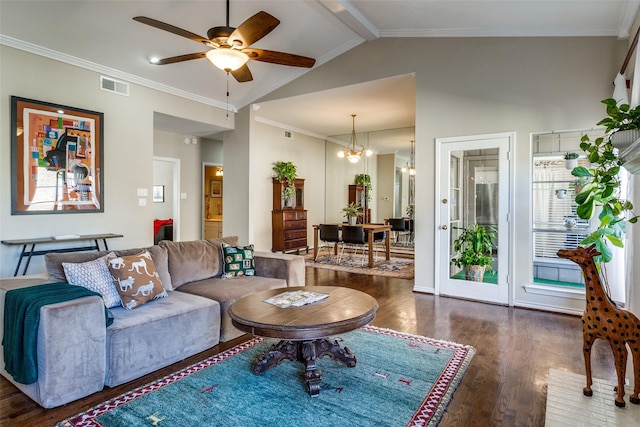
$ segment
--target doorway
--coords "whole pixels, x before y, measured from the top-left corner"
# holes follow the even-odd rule
[[[180,175],[180,159],[154,156],[153,158],[154,188],[161,187],[161,193],[158,193],[153,203],[154,219],[165,220],[172,220],[173,240],[179,241],[180,235],[180,197],[180,183],[179,179]]]
[[[510,258],[511,230],[509,221],[512,167],[509,158],[514,138],[512,133],[477,136],[436,139],[437,158],[436,175],[438,179],[436,195],[436,224],[439,231],[436,235],[436,293],[446,295],[502,304],[513,304],[508,281],[512,263]],[[490,265],[486,270],[482,281],[473,281],[462,268],[451,260],[460,255],[454,251],[454,243],[466,227],[483,226],[487,230],[495,230],[496,236],[493,240],[491,252],[486,252]]]

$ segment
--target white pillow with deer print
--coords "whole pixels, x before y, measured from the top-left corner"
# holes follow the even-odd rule
[[[111,254],[107,255],[108,267],[113,282],[122,302],[123,308],[131,310],[137,308],[149,301],[168,296],[160,279],[154,262],[148,250],[145,250],[137,254],[128,256],[118,256]]]
[[[81,286],[98,293],[102,295],[106,308],[112,308],[121,305],[121,298],[115,287],[112,276],[107,265],[107,258],[116,254],[111,253],[91,261],[80,263],[62,263],[66,278],[68,283],[72,285]]]

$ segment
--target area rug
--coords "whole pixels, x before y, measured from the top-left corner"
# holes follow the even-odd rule
[[[599,427],[603,426],[616,427],[640,426],[640,405],[630,404],[629,397],[633,391],[633,386],[625,385],[625,396],[626,404],[625,408],[619,408],[614,405],[615,391],[615,384],[610,381],[594,378],[592,388],[594,395],[590,397],[584,396],[582,391],[586,383],[585,375],[576,374],[557,369],[549,369],[545,423],[546,427],[582,426],[587,427]]]
[[[277,340],[256,338],[171,375],[122,395],[59,423],[57,427],[84,426],[125,427],[146,425],[165,426],[377,426],[437,426],[475,352],[474,347],[369,326],[340,335],[338,339],[356,355],[357,363],[352,369],[327,357],[317,360],[317,366],[322,372],[321,392],[315,398],[309,395],[302,377],[304,365],[287,360],[260,375],[250,373],[250,365],[257,355],[265,352]]]
[[[351,255],[343,257],[340,264],[336,263],[335,256],[330,259],[328,255],[322,254],[319,256],[317,261],[314,261],[313,254],[307,254],[305,257],[305,263],[307,267],[349,272],[361,274],[372,275],[410,279],[414,279],[414,260],[409,258],[401,258],[393,257],[387,262],[376,266],[372,268],[368,268],[368,258],[366,258],[363,264],[361,255],[355,257]],[[378,257],[384,256],[379,254]]]

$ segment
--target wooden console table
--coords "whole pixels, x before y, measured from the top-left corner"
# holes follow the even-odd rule
[[[2,244],[13,246],[18,245],[23,245],[22,250],[13,276],[17,276],[21,264],[24,257],[28,257],[27,258],[22,274],[25,275],[31,259],[32,255],[43,255],[47,253],[58,253],[84,251],[89,251],[91,250],[100,251],[99,240],[103,240],[104,249],[108,251],[107,239],[112,238],[119,238],[124,236],[120,234],[107,233],[105,234],[81,235],[70,238],[61,238],[49,237],[25,239],[7,240],[1,240]],[[37,244],[59,243],[68,242],[86,241],[91,239],[95,244],[87,246],[80,246],[54,249],[34,250]],[[29,250],[26,248],[31,245]]]

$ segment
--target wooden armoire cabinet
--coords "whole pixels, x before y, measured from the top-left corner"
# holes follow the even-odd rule
[[[283,184],[273,178],[273,199],[272,222],[272,252],[281,251],[281,252],[298,251],[303,248],[308,251],[307,236],[307,212],[304,208],[304,179],[298,179],[294,180],[295,195],[290,206],[286,205],[284,200],[283,191],[287,184]]]
[[[362,215],[357,217],[357,223],[371,223],[371,210],[368,206],[368,193],[365,185],[349,185],[348,198],[348,203],[350,204],[354,203],[358,206],[360,211]]]

